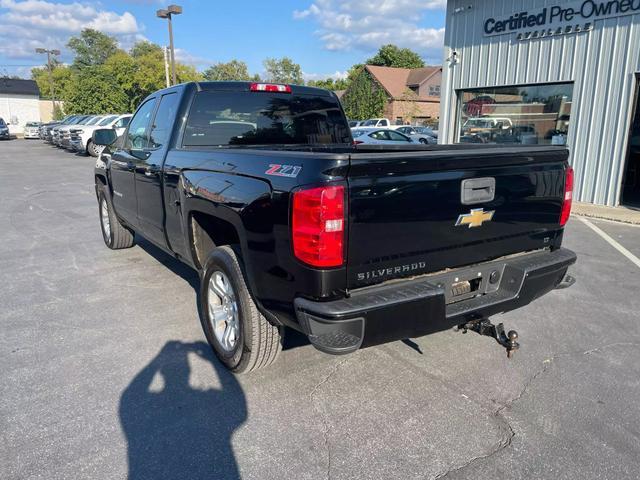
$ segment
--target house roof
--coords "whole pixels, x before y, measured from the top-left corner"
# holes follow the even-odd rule
[[[40,93],[37,85],[34,80],[4,78],[0,78],[0,94],[12,94],[33,95],[39,97]]]
[[[424,82],[442,69],[438,66],[431,66],[414,69],[400,68],[366,65],[366,68],[384,89],[394,98],[399,98],[404,96],[408,87],[418,85]],[[419,98],[432,98],[422,96]]]

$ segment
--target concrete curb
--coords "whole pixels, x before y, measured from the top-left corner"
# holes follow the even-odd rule
[[[574,202],[572,210],[572,214],[590,218],[601,219],[623,223],[636,225],[640,225],[640,209],[636,209],[624,207],[609,207],[605,206]]]

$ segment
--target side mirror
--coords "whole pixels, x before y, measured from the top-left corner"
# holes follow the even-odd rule
[[[96,145],[103,146],[107,146],[111,145],[115,142],[117,138],[117,134],[115,130],[111,128],[106,129],[98,129],[93,132],[92,137],[92,142]]]

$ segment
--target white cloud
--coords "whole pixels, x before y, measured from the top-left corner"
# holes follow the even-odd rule
[[[333,73],[309,73],[303,71],[302,75],[306,83],[307,81],[320,80],[324,80],[328,78],[331,78],[335,80],[340,79],[346,79],[348,75],[348,71],[337,71]]]
[[[201,68],[205,66],[208,66],[216,62],[209,59],[199,56],[192,54],[186,50],[179,48],[175,48],[175,55],[176,61],[182,63],[193,66],[197,68]]]
[[[446,0],[381,0],[377,2],[364,2],[353,0],[317,0],[306,9],[293,11],[293,19],[305,21],[313,20],[319,27],[316,33],[323,43],[325,48],[333,51],[356,49],[371,53],[385,43],[392,43],[402,47],[409,47],[427,58],[441,58],[444,35],[444,28],[426,28],[418,25],[423,16],[435,11],[443,11],[446,7]]]
[[[129,48],[134,42],[145,38],[141,33],[143,28],[130,12],[119,13],[103,9],[99,4],[87,3],[61,3],[45,0],[0,0],[0,54],[6,57],[16,59],[30,59],[37,62],[42,60],[41,56],[36,56],[34,50],[39,47],[56,48],[66,52],[66,44],[71,36],[78,34],[84,28],[93,28],[115,37],[123,48]]]

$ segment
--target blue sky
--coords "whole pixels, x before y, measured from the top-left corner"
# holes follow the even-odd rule
[[[440,63],[442,59],[442,43],[446,0],[353,0],[280,0],[223,2],[218,0],[182,0],[184,13],[174,19],[174,36],[179,59],[202,69],[211,64],[236,58],[247,63],[252,73],[261,73],[263,58],[288,56],[301,65],[306,77],[310,79],[341,75],[352,65],[368,58],[382,44],[393,43],[415,49],[430,63]],[[140,38],[160,44],[167,43],[167,23],[155,17],[155,11],[169,2],[152,0],[88,1],[39,0],[0,0],[0,74],[16,74],[28,77],[30,66],[42,63],[42,58],[32,52],[38,46],[64,49],[68,38],[87,25],[115,36],[125,49]],[[62,59],[67,61],[72,57],[65,51]]]

